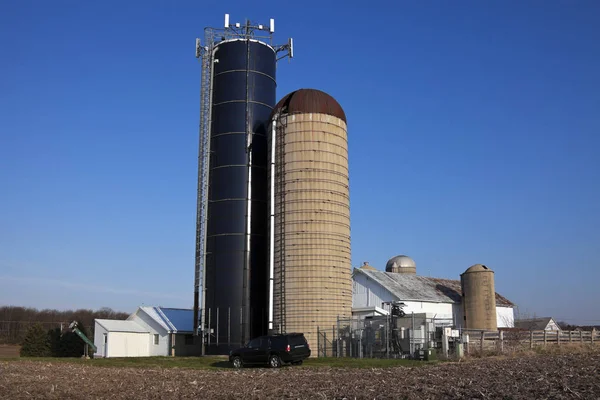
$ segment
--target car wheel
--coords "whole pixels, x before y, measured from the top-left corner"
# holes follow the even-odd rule
[[[235,357],[234,357],[232,361],[233,367],[237,369],[242,368],[243,365],[241,357],[237,356]]]
[[[269,364],[271,368],[279,368],[281,365],[281,361],[280,357],[276,355],[272,355],[269,359]]]

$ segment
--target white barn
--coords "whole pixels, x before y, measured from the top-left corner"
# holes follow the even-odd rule
[[[200,355],[201,351],[200,341],[198,337],[193,336],[193,311],[188,309],[182,309],[144,306],[140,307],[125,320],[95,319],[94,344],[98,347],[94,357],[137,357],[160,356],[183,356]]]
[[[353,280],[352,313],[354,317],[364,318],[366,316],[384,315],[389,313],[381,303],[393,301],[401,301],[407,305],[403,308],[405,313],[425,314],[433,316],[438,319],[452,320],[452,325],[458,328],[463,327],[463,313],[461,303],[461,285],[460,281],[419,276],[415,274],[397,273],[380,271],[366,265],[360,268],[354,268],[352,276]],[[506,327],[514,327],[514,304],[496,292],[497,324],[499,328]]]

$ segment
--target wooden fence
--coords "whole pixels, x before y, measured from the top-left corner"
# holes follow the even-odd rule
[[[463,335],[468,335],[468,341],[465,350],[470,353],[479,351],[480,352],[492,350],[503,352],[513,350],[526,348],[533,349],[538,346],[547,346],[551,345],[556,346],[571,344],[595,344],[600,343],[600,331],[595,330],[589,331],[559,331],[537,330],[532,331],[518,330],[501,330],[497,332],[475,331],[463,331]]]

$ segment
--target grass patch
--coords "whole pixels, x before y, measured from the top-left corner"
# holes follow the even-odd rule
[[[98,367],[121,368],[125,367],[136,368],[174,368],[197,369],[210,369],[214,370],[233,369],[226,356],[206,356],[204,357],[155,357],[101,358],[88,360],[77,358],[44,358],[24,357],[12,359],[5,359],[1,361],[19,362],[30,361],[28,362],[64,363],[78,364]],[[432,363],[423,361],[400,359],[373,359],[365,358],[361,359],[351,358],[310,358],[303,361],[302,368],[322,368],[326,367],[339,368],[386,368],[403,366],[408,367],[423,366]]]

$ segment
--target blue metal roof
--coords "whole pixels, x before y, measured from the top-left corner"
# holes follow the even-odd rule
[[[169,321],[165,321],[168,325],[174,327],[177,332],[193,332],[193,310],[189,309],[165,308],[161,307],[157,307],[168,320]]]

